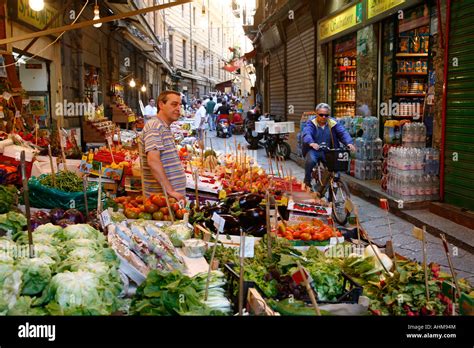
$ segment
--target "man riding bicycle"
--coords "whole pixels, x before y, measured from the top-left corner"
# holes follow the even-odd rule
[[[343,125],[338,123],[335,119],[330,117],[330,106],[325,103],[321,103],[316,106],[317,117],[307,122],[303,132],[303,155],[305,158],[305,175],[304,182],[306,186],[311,187],[311,177],[313,169],[321,159],[324,163],[325,159],[324,151],[320,148],[321,144],[331,144],[330,148],[339,148],[341,143],[349,147],[349,148],[353,153],[356,149],[353,143],[353,139],[345,129]]]

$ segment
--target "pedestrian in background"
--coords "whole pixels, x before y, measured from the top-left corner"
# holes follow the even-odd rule
[[[149,101],[148,105],[145,107],[144,112],[144,117],[145,123],[149,120],[156,116],[158,112],[156,107],[154,98],[150,98]]]
[[[209,125],[209,129],[212,131],[214,131],[216,130],[216,126],[215,122],[216,120],[216,116],[214,112],[214,107],[215,109],[216,103],[211,99],[210,99],[205,106],[208,120]]]

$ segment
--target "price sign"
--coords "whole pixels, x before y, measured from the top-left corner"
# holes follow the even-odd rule
[[[295,283],[298,285],[304,282],[304,280],[302,272],[304,272],[305,277],[308,281],[310,284],[313,281],[308,271],[304,268],[300,269],[302,270],[297,269],[291,276]]]
[[[3,92],[2,96],[4,99],[8,101],[11,97],[11,94],[5,91],[6,92]]]
[[[242,249],[242,245],[241,244],[240,251],[240,256],[246,258],[252,258],[254,257],[255,237],[244,237],[244,249]]]
[[[214,213],[212,217],[212,219],[217,230],[221,233],[224,231],[225,222],[226,222],[224,218],[223,218],[219,215],[216,213]]]
[[[108,225],[112,224],[112,220],[110,214],[108,210],[104,210],[100,215],[102,226],[105,229]]]
[[[19,112],[18,109],[15,113],[15,117],[18,118],[22,117],[21,116],[20,110]]]
[[[380,199],[380,208],[387,211],[389,210],[389,204],[387,199]]]
[[[425,238],[423,238],[423,233],[424,233],[422,229],[415,227],[413,227],[413,236],[417,239],[421,241]]]
[[[112,138],[113,137],[108,136],[107,138],[107,142],[109,146],[112,146],[113,145]]]

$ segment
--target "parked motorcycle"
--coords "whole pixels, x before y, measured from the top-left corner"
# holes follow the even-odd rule
[[[266,151],[267,156],[275,157],[276,156],[282,157],[286,159],[290,158],[291,151],[291,147],[286,141],[289,137],[289,133],[270,134],[268,128],[267,128],[263,134],[263,144]]]
[[[247,112],[247,116],[244,122],[244,137],[249,144],[249,148],[254,150],[258,149],[259,142],[263,139],[263,133],[257,133],[255,129],[255,122],[258,121],[261,116],[261,114],[254,109]]]

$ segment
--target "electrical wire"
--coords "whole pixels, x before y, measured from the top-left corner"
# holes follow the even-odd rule
[[[56,43],[66,32],[67,31],[63,31],[55,40],[43,48],[35,54],[33,56],[25,58],[24,61],[26,62],[36,57],[43,52],[48,48]],[[90,0],[86,0],[85,4],[80,11],[77,17],[70,25],[72,25],[76,23],[87,6]],[[6,65],[1,65],[0,68],[5,68],[19,64],[21,64],[20,61],[15,61],[17,62]]]

